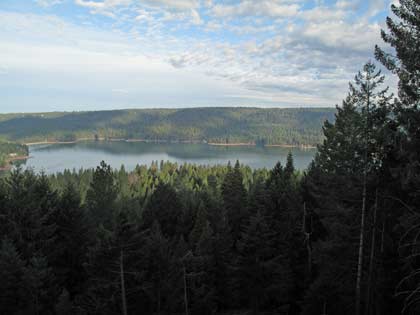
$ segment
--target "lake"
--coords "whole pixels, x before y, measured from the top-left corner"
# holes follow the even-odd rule
[[[156,143],[113,141],[88,141],[69,144],[30,145],[29,150],[30,159],[23,163],[24,167],[33,168],[36,172],[43,171],[49,174],[62,171],[66,169],[95,168],[103,160],[114,168],[120,168],[122,164],[128,170],[133,170],[136,165],[150,165],[152,161],[166,161],[177,162],[178,164],[189,163],[204,165],[211,165],[233,163],[237,160],[253,168],[272,168],[279,159],[284,165],[289,150],[293,154],[296,168],[303,170],[309,165],[316,151],[315,149],[309,149],[274,147],[234,146],[215,146],[204,144],[164,143]]]

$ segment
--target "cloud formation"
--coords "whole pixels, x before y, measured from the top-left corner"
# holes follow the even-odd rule
[[[298,106],[333,106],[345,96],[347,83],[367,60],[373,58],[373,45],[380,42],[380,30],[389,11],[390,0],[322,0],[227,0],[30,0],[17,9],[12,5],[0,5],[0,57],[2,61],[0,81],[0,90],[7,89],[8,101],[18,104],[21,100],[19,93],[14,94],[13,89],[19,87],[38,93],[35,98],[41,103],[49,102],[70,109],[69,97],[95,108],[105,99],[108,107],[226,105]],[[30,80],[38,75],[42,80]],[[49,97],[55,90],[58,94]]]

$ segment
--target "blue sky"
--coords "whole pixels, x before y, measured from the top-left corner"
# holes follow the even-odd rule
[[[390,14],[390,0],[143,0],[0,0],[0,112],[23,112],[88,110],[127,108],[221,106],[303,107],[312,106],[333,106],[343,99],[347,91],[348,83],[365,62],[373,58],[374,43],[382,44],[379,30],[384,27],[385,17]],[[390,77],[388,83],[393,87],[396,78]]]

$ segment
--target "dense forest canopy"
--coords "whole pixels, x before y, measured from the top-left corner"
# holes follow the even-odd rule
[[[244,142],[249,143],[301,145],[315,145],[323,142],[322,125],[325,120],[334,120],[335,109],[329,108],[270,109],[254,108],[189,108],[187,109],[141,109],[106,111],[61,113],[17,114],[8,114],[0,115],[0,136],[10,140],[27,142],[48,140],[69,141],[82,138],[113,138],[173,141],[202,141],[224,143]]]
[[[393,96],[384,85],[384,77],[376,64],[370,61],[365,64],[350,85],[348,94],[337,108],[334,122],[327,121],[323,128],[324,139],[313,162],[304,173],[296,172],[291,153],[284,165],[277,163],[273,169],[253,170],[242,164],[210,167],[164,162],[138,167],[133,171],[114,170],[103,161],[95,170],[67,171],[49,176],[16,169],[0,181],[0,314],[240,314],[365,315],[402,314],[415,315],[420,313],[420,179],[420,3],[416,0],[401,0],[391,7],[397,18],[387,18],[387,28],[382,34],[384,41],[395,49],[392,55],[378,46],[375,50],[376,59],[399,78],[398,97]]]

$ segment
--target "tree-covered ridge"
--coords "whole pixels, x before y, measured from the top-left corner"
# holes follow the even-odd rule
[[[253,143],[299,145],[315,145],[322,142],[323,138],[321,127],[324,121],[334,119],[334,109],[307,108],[297,109],[228,108],[190,108],[186,109],[142,109],[88,112],[26,114],[10,114],[0,115],[0,135],[8,139],[29,142],[50,140],[69,141],[82,138],[114,138],[174,141],[201,141],[221,143],[236,143],[240,142]]]
[[[0,168],[5,167],[6,167],[9,162],[9,160],[13,160],[14,158],[19,157],[27,156],[28,154],[28,150],[27,146],[20,144],[12,142],[4,142],[0,141]]]

